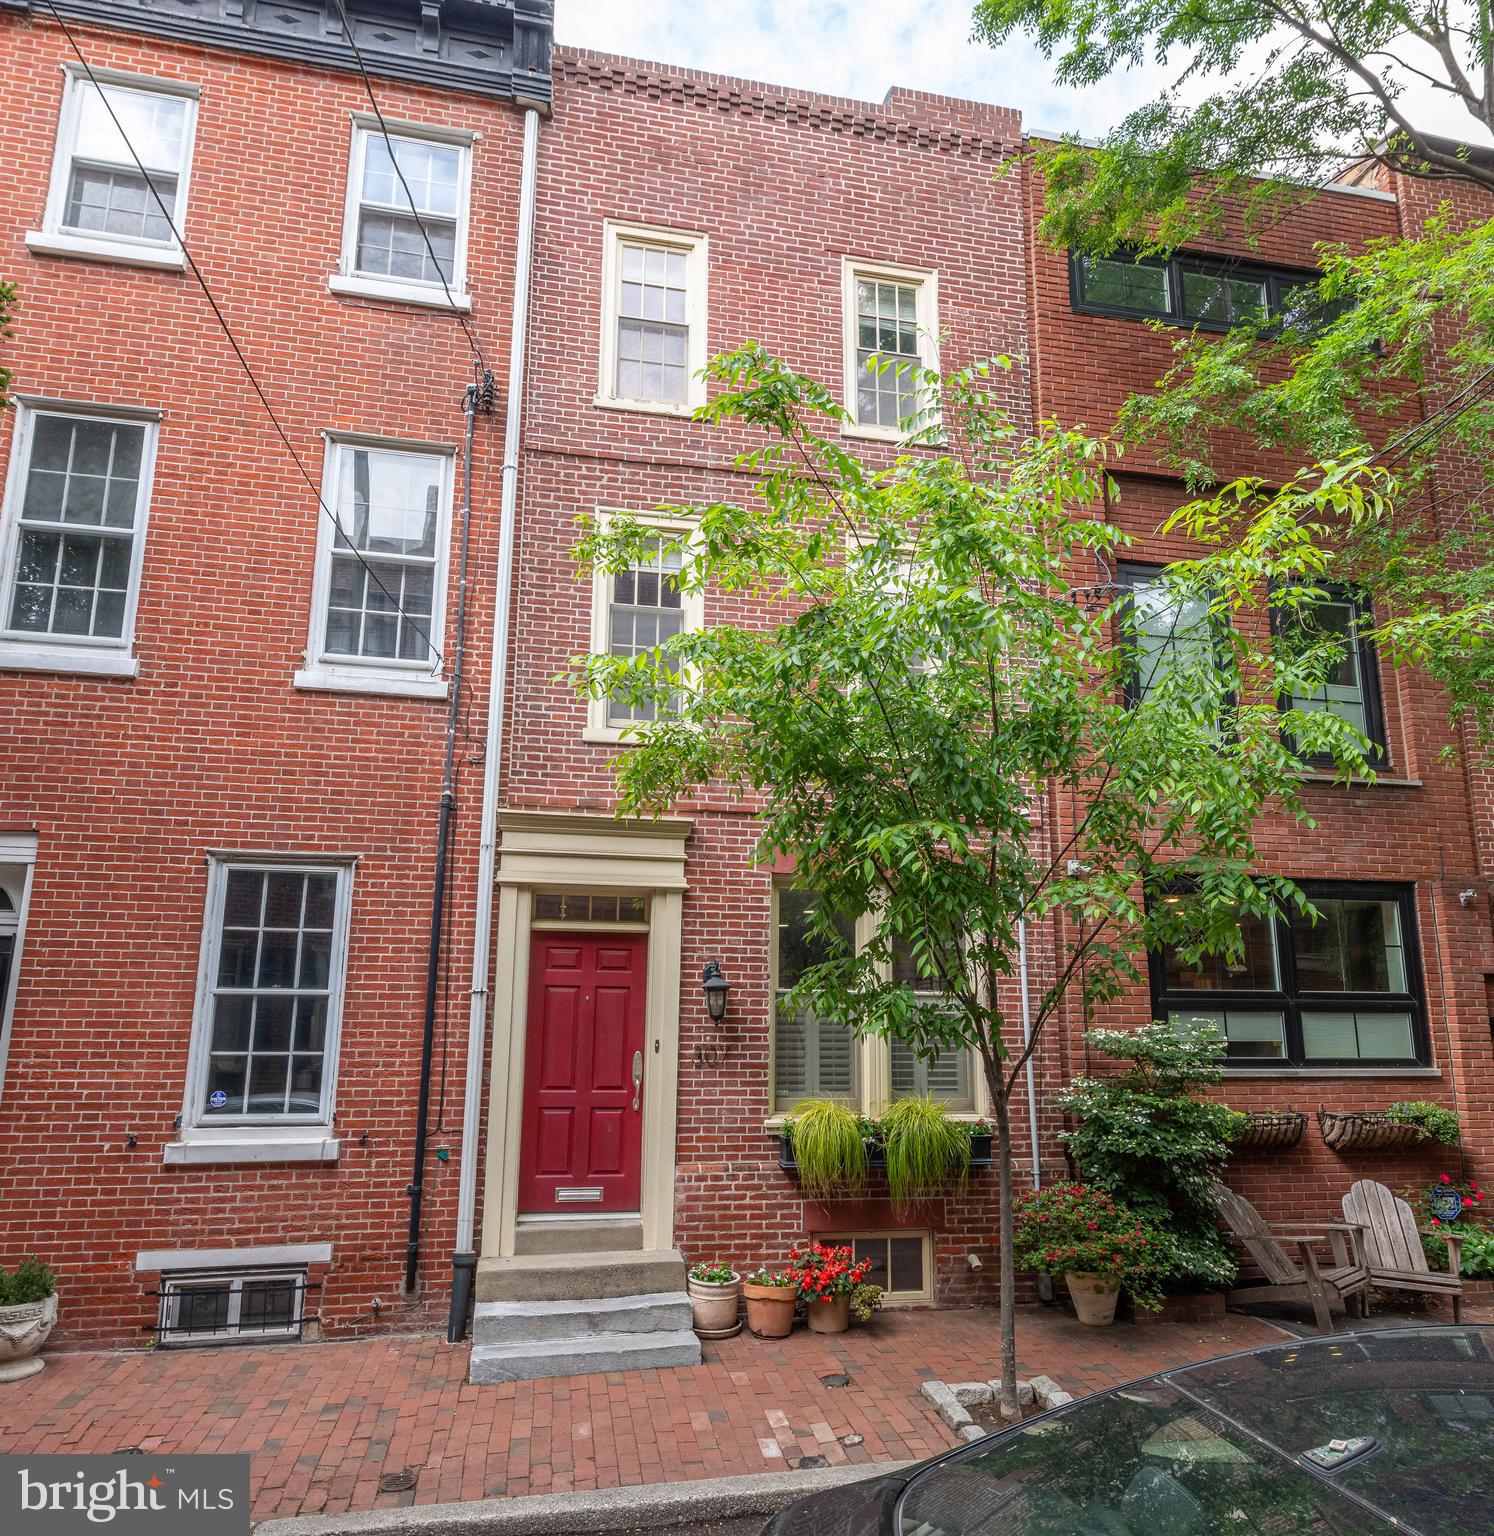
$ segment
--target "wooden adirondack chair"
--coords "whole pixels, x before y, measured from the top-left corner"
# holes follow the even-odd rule
[[[1365,1180],[1355,1183],[1343,1198],[1342,1207],[1346,1221],[1358,1227],[1372,1283],[1377,1286],[1447,1296],[1451,1298],[1454,1323],[1461,1320],[1460,1252],[1463,1236],[1446,1224],[1437,1229],[1448,1245],[1449,1273],[1440,1273],[1430,1269],[1411,1207],[1378,1182]]]
[[[1232,1236],[1247,1251],[1266,1277],[1264,1283],[1240,1287],[1230,1293],[1227,1301],[1306,1301],[1311,1304],[1318,1328],[1325,1333],[1335,1332],[1330,1307],[1336,1297],[1352,1315],[1364,1315],[1370,1275],[1359,1245],[1357,1226],[1333,1223],[1270,1227],[1248,1201],[1216,1180],[1214,1187],[1217,1209]],[[1329,1242],[1334,1260],[1326,1269],[1318,1262],[1317,1245]],[[1296,1259],[1286,1245],[1296,1248]]]

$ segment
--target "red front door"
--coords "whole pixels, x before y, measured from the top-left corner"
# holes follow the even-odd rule
[[[635,1088],[635,1061],[640,1074],[644,1061],[646,934],[580,935],[540,932],[533,935],[530,962],[519,1210],[525,1213],[637,1211],[640,1205],[641,1131],[641,1086]]]

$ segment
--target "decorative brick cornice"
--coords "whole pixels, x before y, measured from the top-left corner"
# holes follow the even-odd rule
[[[566,85],[626,93],[709,111],[729,113],[992,160],[1004,158],[1020,146],[1020,113],[1008,108],[894,87],[883,104],[789,89],[764,83],[567,47],[554,50],[553,74]]]
[[[550,56],[553,34],[553,0],[343,0],[355,39],[370,72],[444,89],[545,104],[551,99]],[[49,0],[0,0],[0,9],[49,18],[52,3],[64,19],[339,70],[357,69],[356,59],[346,37],[337,0]]]

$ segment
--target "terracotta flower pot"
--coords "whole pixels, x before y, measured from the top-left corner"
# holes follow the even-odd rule
[[[718,1284],[687,1277],[687,1287],[692,1306],[694,1331],[702,1338],[723,1338],[733,1336],[741,1330],[738,1309],[741,1286],[740,1276],[734,1273],[728,1282]]]
[[[806,1312],[808,1324],[812,1331],[828,1334],[847,1332],[850,1320],[850,1297],[848,1293],[827,1298],[807,1301]]]
[[[745,1282],[742,1288],[746,1304],[747,1326],[754,1335],[766,1338],[781,1338],[789,1335],[793,1327],[797,1291],[792,1287],[769,1286]]]
[[[1114,1320],[1120,1289],[1118,1282],[1091,1272],[1068,1272],[1064,1277],[1080,1323],[1089,1326],[1109,1326]]]
[[[54,1295],[40,1301],[0,1307],[0,1383],[22,1380],[42,1371],[45,1362],[40,1358],[39,1351],[55,1325],[58,1298]]]

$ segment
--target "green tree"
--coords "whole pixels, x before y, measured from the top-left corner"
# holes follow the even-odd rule
[[[17,301],[16,289],[12,283],[0,281],[0,343],[6,342],[12,334],[11,325]],[[10,387],[13,375],[11,369],[0,360],[0,411],[10,405]]]
[[[1019,436],[994,402],[988,368],[942,381],[926,373],[922,440],[887,469],[871,469],[842,444],[843,410],[829,391],[752,347],[714,360],[707,372],[722,388],[699,415],[763,434],[738,463],[755,474],[750,499],[686,508],[691,532],[665,539],[683,591],[750,596],[765,620],[710,624],[635,657],[578,657],[574,675],[580,692],[650,706],[656,715],[615,763],[620,814],[653,816],[710,784],[740,797],[759,817],[758,859],[792,858],[798,883],[822,894],[815,913],[831,958],[807,970],[786,1001],[866,1033],[908,1041],[922,1055],[965,1048],[977,1055],[995,1120],[999,1178],[1002,1379],[1015,1404],[1011,1101],[1030,1053],[1072,992],[1086,1004],[1114,999],[1137,980],[1140,953],[1167,940],[1192,953],[1241,950],[1240,916],[1304,900],[1288,880],[1255,876],[1254,826],[1268,806],[1305,821],[1296,744],[1334,753],[1344,772],[1365,770],[1362,738],[1333,716],[1278,713],[1279,663],[1245,615],[1268,578],[1289,592],[1301,574],[1301,551],[1249,566],[1226,554],[1180,564],[1168,575],[1173,621],[1143,637],[1111,582],[1094,583],[1127,541],[1105,517],[1106,446],[1073,431]],[[1036,999],[1026,1041],[1001,984],[1017,967],[1024,924],[1053,929],[1057,972]],[[577,553],[582,565],[613,573],[634,564],[660,532],[629,518],[588,527]],[[1077,807],[1071,835],[1053,847],[1035,829],[1048,785]],[[906,947],[937,998],[885,981],[894,945]],[[834,914],[872,914],[874,936],[858,954],[839,938]],[[1147,886],[1184,872],[1186,899],[1147,904]],[[1128,708],[1126,679],[1147,684]]]
[[[1024,32],[1056,63],[1059,84],[1092,85],[1152,59],[1174,70],[1172,84],[1090,146],[1071,140],[1036,148],[1046,188],[1042,238],[1093,255],[1167,252],[1238,217],[1254,241],[1352,163],[1374,162],[1449,199],[1418,238],[1379,241],[1362,251],[1323,246],[1320,300],[1283,325],[1246,324],[1221,337],[1184,335],[1168,374],[1122,413],[1121,437],[1159,445],[1196,489],[1217,485],[1212,428],[1237,427],[1304,466],[1286,492],[1293,510],[1308,517],[1327,557],[1323,579],[1372,586],[1381,601],[1373,638],[1393,661],[1423,664],[1484,748],[1494,746],[1494,523],[1489,507],[1494,443],[1494,229],[1481,214],[1494,187],[1494,155],[1439,135],[1417,118],[1414,88],[1458,108],[1473,144],[1487,144],[1494,130],[1494,11],[1490,5],[1351,0],[1308,6],[1293,0],[1101,0],[1075,7],[1042,0],[978,0],[975,33],[993,44]],[[1181,526],[1241,537],[1258,514],[1286,533],[1272,487],[1252,480],[1178,519]],[[1454,448],[1481,483],[1450,507],[1430,516],[1428,473],[1439,456]],[[1335,500],[1344,475],[1393,472],[1379,483],[1376,515],[1345,524]],[[1426,420],[1404,428],[1423,396]],[[1315,466],[1328,461],[1338,472],[1328,481]]]

